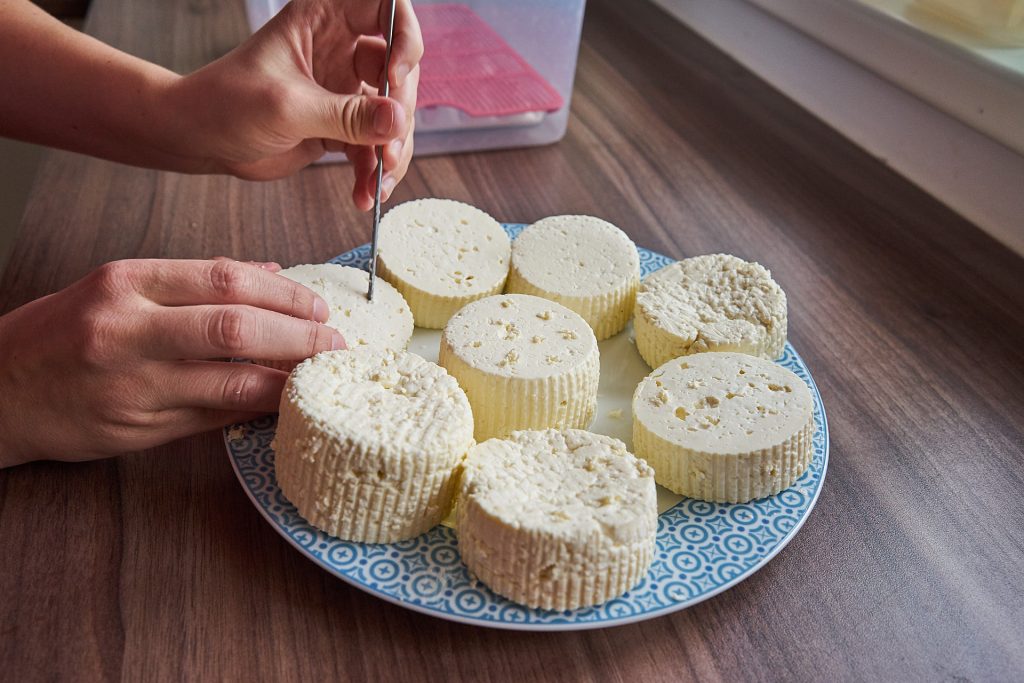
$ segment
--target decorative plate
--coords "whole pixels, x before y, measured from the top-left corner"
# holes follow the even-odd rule
[[[395,544],[366,544],[339,540],[309,525],[283,495],[275,480],[273,451],[269,448],[277,419],[272,416],[224,428],[224,439],[231,463],[247,495],[270,524],[300,552],[332,574],[362,590],[404,607],[444,619],[490,627],[538,631],[601,628],[649,619],[686,608],[730,588],[760,569],[792,539],[809,515],[821,490],[828,462],[828,431],[822,400],[806,365],[790,344],[777,362],[794,372],[810,386],[815,403],[814,455],[808,471],[791,487],[774,496],[743,504],[718,504],[682,498],[659,487],[659,521],[655,559],[646,579],[627,593],[598,606],[569,611],[548,611],[521,606],[497,595],[471,577],[460,561],[455,531],[443,524],[416,538]],[[601,343],[602,370],[597,417],[590,429],[631,442],[631,395],[636,385],[650,370],[639,357],[628,330]],[[440,332],[417,329],[409,349],[436,361]],[[639,247],[643,277],[672,262],[670,258]],[[367,268],[370,246],[366,244],[331,260],[344,265]],[[513,238],[526,226],[506,223],[503,227]]]

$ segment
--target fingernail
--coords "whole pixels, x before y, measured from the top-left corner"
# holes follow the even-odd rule
[[[373,124],[375,132],[379,135],[386,135],[390,134],[394,125],[394,108],[389,104],[383,103],[377,105],[373,115]]]
[[[329,309],[327,303],[322,298],[316,297],[314,300],[314,306],[313,315],[315,321],[322,322],[326,322],[329,317]]]
[[[397,183],[396,179],[390,176],[383,179],[382,184],[382,191],[386,197],[390,197],[391,194]]]
[[[410,68],[405,64],[399,64],[396,68],[395,72],[396,78],[396,85],[400,87],[404,84],[406,78],[410,72]]]
[[[333,331],[332,336],[332,341],[331,350],[342,350],[347,348],[344,338],[341,333],[337,331]]]

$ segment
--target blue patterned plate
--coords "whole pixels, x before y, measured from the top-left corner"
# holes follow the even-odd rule
[[[339,540],[311,527],[281,493],[274,476],[274,455],[269,446],[275,432],[275,416],[225,428],[224,437],[231,463],[246,493],[273,528],[307,557],[346,582],[383,599],[420,612],[455,621],[491,627],[525,630],[569,630],[599,628],[649,619],[686,608],[734,586],[761,568],[792,539],[809,515],[821,490],[828,462],[828,432],[823,404],[807,366],[789,343],[779,364],[792,370],[810,386],[815,402],[814,456],[809,469],[795,485],[777,495],[744,504],[717,504],[682,498],[659,488],[660,513],[655,560],[646,578],[627,594],[595,607],[560,612],[530,609],[500,597],[470,577],[460,560],[454,531],[443,524],[414,539],[394,544],[364,544]],[[625,332],[601,343],[602,369],[598,416],[591,430],[611,434],[630,444],[630,401],[637,382],[649,371]],[[435,361],[439,333],[418,329],[409,348]],[[643,276],[673,262],[668,257],[639,248]],[[332,262],[367,268],[369,244],[333,258]],[[523,228],[522,224],[505,224],[506,230],[513,239]]]

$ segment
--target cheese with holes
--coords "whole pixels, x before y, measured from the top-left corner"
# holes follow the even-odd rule
[[[368,273],[364,270],[336,264],[327,263],[298,265],[281,270],[279,274],[307,287],[324,299],[328,306],[329,316],[325,323],[342,334],[349,348],[367,347],[384,349],[405,350],[413,334],[413,314],[401,294],[387,282],[378,277],[375,283],[374,301],[367,300]],[[293,361],[256,361],[260,364],[289,371],[297,364]]]
[[[814,426],[812,397],[809,388],[795,373],[772,362],[746,354],[731,352],[709,352],[673,359],[656,369],[638,385],[633,398],[633,450],[654,468],[658,483],[681,495],[713,502],[744,502],[774,494],[792,485],[811,463]]]
[[[472,448],[464,465],[457,514],[459,550],[467,568],[492,590],[516,602],[536,608],[563,610],[598,604],[625,593],[645,576],[653,560],[657,522],[657,501],[653,470],[626,450],[625,445],[617,439],[580,430],[515,431],[508,439],[491,439]]]
[[[468,396],[473,409],[477,441],[506,435],[517,429],[584,428],[590,424],[596,410],[599,369],[598,345],[592,330],[578,314],[555,302],[530,295],[508,294],[489,297],[469,304],[450,319],[442,334],[439,361],[458,381]]]
[[[463,203],[441,199],[421,199],[400,204],[386,213],[380,223],[378,268],[381,276],[396,287],[408,301],[418,327],[441,329],[452,315],[467,303],[502,291],[507,278],[511,250],[509,238],[499,223],[485,212]]]
[[[374,543],[394,542],[415,537],[439,523],[450,510],[457,483],[457,470],[473,442],[473,418],[467,398],[454,379],[441,368],[410,352],[362,348],[321,353],[299,364],[287,380],[273,445],[277,480],[283,492],[310,524],[340,539]]]
[[[730,255],[712,254],[685,259],[657,271],[642,282],[637,295],[634,321],[637,349],[652,369],[672,358],[707,351],[735,351],[773,360],[782,355],[786,343],[787,325],[786,296],[765,267]]]
[[[599,341],[620,333],[632,316],[640,275],[639,255],[634,244],[622,230],[603,220],[590,216],[566,215],[549,217],[527,227],[512,244],[512,259],[506,291],[512,293],[525,293],[547,298],[562,304],[576,312],[589,323]]]

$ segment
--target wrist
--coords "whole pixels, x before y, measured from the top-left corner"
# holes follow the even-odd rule
[[[143,106],[152,136],[152,145],[163,160],[162,168],[185,173],[209,173],[222,171],[215,157],[210,124],[205,103],[196,101],[190,76],[184,76],[168,72],[152,79],[147,85],[147,93]]]

